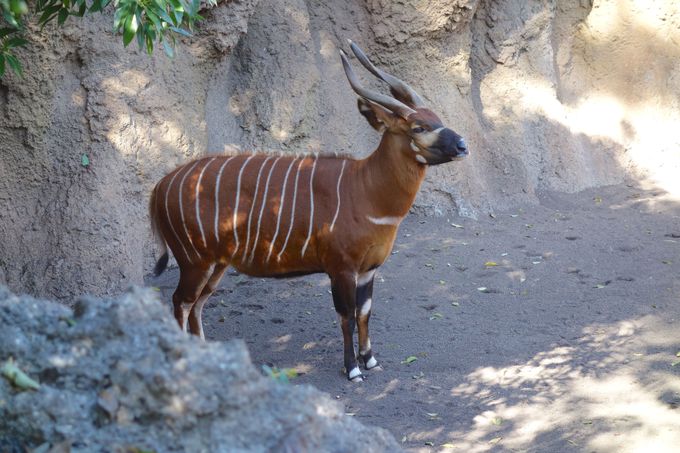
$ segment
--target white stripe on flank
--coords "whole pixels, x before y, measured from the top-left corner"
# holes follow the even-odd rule
[[[304,257],[307,247],[311,238],[312,229],[313,225],[314,207],[313,181],[314,174],[317,162],[318,162],[318,156],[316,156],[312,168],[310,176],[309,186],[310,196],[310,219],[309,223],[308,234],[305,242],[301,251],[301,257]]]
[[[266,182],[262,200],[262,204],[260,209],[257,227],[257,230],[254,241],[249,262],[252,262],[254,259],[260,232],[261,223],[265,206],[266,203],[270,180],[273,173],[275,167],[282,156],[278,156],[273,163],[270,169]]]
[[[240,198],[240,193],[241,179],[245,168],[249,162],[256,155],[250,155],[245,161],[240,169],[239,174],[237,180],[237,185],[233,217],[232,227],[234,235],[235,245],[234,251],[232,253],[231,258],[233,259],[237,252],[239,248],[239,242],[237,230],[237,220],[238,210]]]
[[[295,180],[293,197],[291,210],[290,223],[288,232],[283,245],[280,251],[277,256],[277,261],[281,259],[281,256],[284,252],[292,232],[294,226],[295,214],[295,210],[297,194],[298,183],[301,166],[305,159],[303,156],[298,165]]]
[[[192,241],[189,235],[188,229],[185,220],[183,206],[182,198],[183,186],[187,176],[191,173],[198,163],[200,161],[196,161],[184,175],[180,183],[179,190],[179,201],[180,215],[185,234],[196,255],[200,258],[200,255]]]
[[[204,231],[200,214],[199,199],[200,201],[199,193],[201,186],[201,181],[204,173],[207,168],[216,158],[211,158],[208,162],[203,168],[200,173],[196,184],[195,197],[195,202],[196,216],[204,247],[207,247],[207,243]]]
[[[248,252],[248,247],[250,243],[250,234],[252,218],[257,199],[258,190],[263,169],[266,164],[271,158],[269,155],[262,163],[257,176],[255,188],[251,202],[251,207],[248,218],[247,231],[247,237],[244,251],[241,258],[242,263],[247,256]]]
[[[331,224],[330,227],[330,232],[332,232],[340,210],[340,186],[344,171],[347,160],[343,160],[343,162],[340,174],[337,183],[336,191],[337,197],[337,204],[336,211]]]
[[[216,243],[219,243],[219,233],[218,229],[219,225],[219,206],[220,208],[219,199],[219,194],[220,182],[223,170],[227,165],[235,156],[231,156],[221,166],[216,179],[215,186],[215,213],[214,228]]]
[[[297,159],[297,157],[291,161],[289,166],[285,175],[282,187],[282,191],[281,200],[278,211],[277,220],[276,230],[271,242],[269,252],[267,256],[266,261],[268,262],[271,256],[275,242],[277,238],[279,230],[280,225],[281,213],[282,213],[285,201],[286,184],[291,170],[293,165]]]
[[[183,243],[180,239],[174,227],[170,218],[168,203],[168,196],[173,183],[175,179],[181,172],[181,169],[174,174],[169,183],[165,193],[165,209],[167,220],[175,237],[175,238],[182,248],[185,256],[188,260],[190,264],[194,264],[190,257]]]
[[[375,218],[367,215],[367,219],[371,222],[377,225],[391,225],[398,226],[402,220],[402,217],[394,216],[388,216]]]

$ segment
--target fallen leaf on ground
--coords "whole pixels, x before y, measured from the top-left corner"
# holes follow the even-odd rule
[[[0,373],[10,381],[15,386],[22,390],[37,390],[41,387],[39,383],[31,378],[17,366],[12,358],[9,358],[0,369]]]
[[[496,426],[500,426],[503,422],[503,419],[500,417],[495,417],[495,418],[491,420],[492,424]]]
[[[428,319],[433,320],[437,320],[442,318],[444,316],[440,313],[435,313]]]
[[[419,359],[417,357],[412,355],[413,356],[409,356],[404,360],[400,362],[403,364],[410,364],[414,362]]]
[[[450,443],[446,443],[441,445],[442,448],[450,449],[452,448],[456,448],[456,446],[454,444]]]
[[[498,266],[498,263],[497,263],[493,261],[487,261],[485,264],[486,267],[491,267]]]
[[[502,437],[497,437],[492,439],[487,443],[494,445],[501,441],[502,439]]]

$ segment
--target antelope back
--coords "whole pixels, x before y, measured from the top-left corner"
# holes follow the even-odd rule
[[[215,156],[203,158],[181,166],[162,179],[156,187],[155,215],[163,235],[180,264],[207,266],[216,262],[229,263],[236,268],[252,275],[279,275],[320,271],[319,239],[333,231],[340,215],[343,200],[342,183],[348,160],[332,157],[306,156],[302,157],[258,154],[245,154],[233,156]]]

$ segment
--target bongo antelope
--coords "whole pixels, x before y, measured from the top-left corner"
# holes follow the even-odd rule
[[[429,165],[436,165],[465,157],[468,153],[462,137],[443,125],[437,115],[425,107],[423,100],[409,85],[374,66],[358,46],[350,41],[351,50],[364,67],[390,86],[392,97],[364,88],[359,82],[344,52],[340,51],[342,64],[350,84],[358,97],[359,112],[383,135],[378,148],[366,159],[320,155],[295,156],[286,154],[246,153],[227,156],[209,155],[181,166],[160,180],[151,193],[150,216],[153,229],[163,248],[163,254],[156,264],[155,274],[159,275],[167,266],[169,246],[180,268],[179,282],[173,297],[174,315],[181,328],[204,338],[201,316],[203,307],[229,265],[244,274],[260,277],[286,277],[325,272],[330,277],[334,307],[339,316],[344,344],[344,365],[347,378],[353,381],[364,380],[356,358],[369,370],[379,365],[372,352],[368,331],[375,271],[390,254],[399,224],[408,213]],[[358,329],[359,356],[355,354],[353,338],[355,323]]]

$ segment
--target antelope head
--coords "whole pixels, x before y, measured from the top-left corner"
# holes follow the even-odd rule
[[[340,50],[344,70],[351,86],[360,97],[358,103],[360,112],[374,128],[380,131],[387,131],[407,137],[410,141],[410,152],[414,159],[421,164],[436,165],[460,159],[468,155],[467,147],[463,138],[451,129],[443,126],[442,122],[436,114],[426,107],[424,101],[416,91],[403,81],[375,67],[361,49],[350,40],[350,46],[354,54],[364,67],[377,77],[389,85],[392,97],[365,88],[360,84],[344,52]]]

